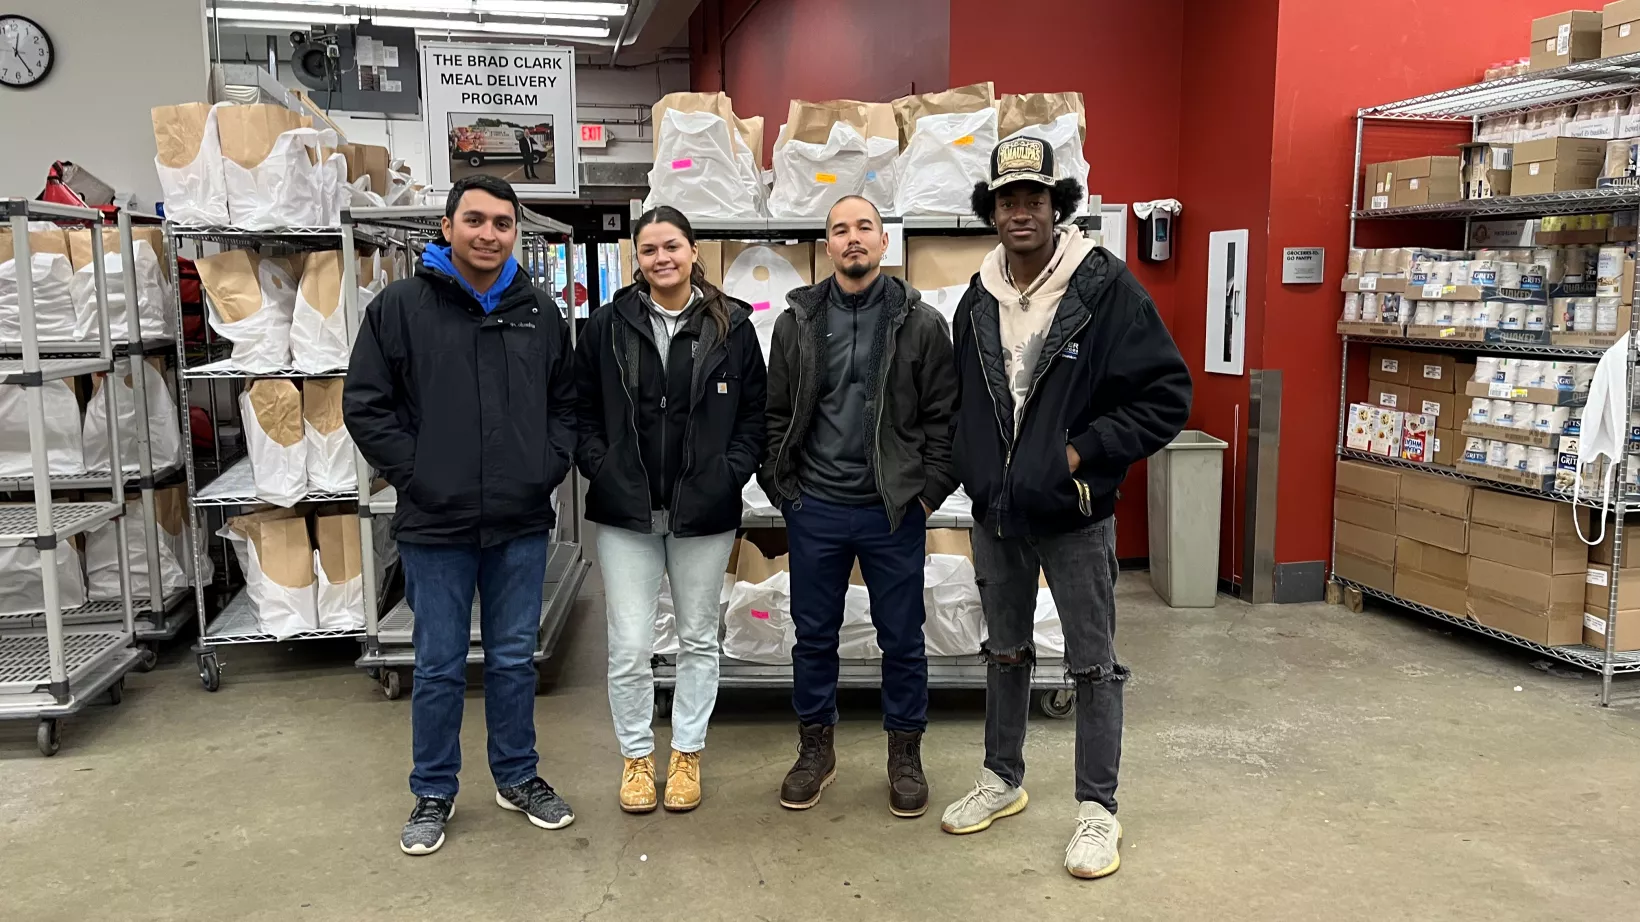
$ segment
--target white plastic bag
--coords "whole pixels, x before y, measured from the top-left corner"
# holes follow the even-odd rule
[[[296,370],[314,374],[346,368],[349,360],[348,333],[341,304],[343,274],[340,250],[308,253],[303,261],[300,281],[294,302],[290,338],[291,361]]]
[[[751,246],[742,251],[724,272],[722,291],[753,305],[752,323],[766,361],[771,350],[773,330],[778,316],[786,308],[786,296],[791,290],[806,286],[804,280],[791,263],[767,246]]]
[[[96,335],[96,305],[94,295],[88,307],[82,308],[74,295],[74,273],[69,255],[35,252],[30,257],[33,303],[37,337],[41,341],[83,341]],[[0,264],[0,341],[21,342],[18,263],[7,251],[0,254],[5,259]],[[110,311],[116,299],[109,297]]]
[[[287,264],[281,259],[262,258],[248,251],[230,250],[216,255],[199,259],[196,264],[210,303],[209,321],[213,330],[233,343],[232,360],[240,370],[252,373],[271,373],[289,367],[291,358],[291,332],[297,287]]]
[[[154,338],[172,334],[168,287],[161,270],[158,257],[147,240],[135,240],[133,246],[136,274],[137,310],[140,335],[145,338]],[[129,341],[123,276],[124,268],[123,254],[117,249],[105,251],[104,268],[111,340],[117,343]],[[84,331],[74,337],[78,341],[96,340],[96,311],[95,266],[87,264],[75,271],[71,280],[71,293],[76,314],[84,319]]]
[[[308,487],[307,450],[303,427],[301,393],[289,379],[257,379],[241,396],[240,405],[246,444],[253,474],[257,498],[288,509],[306,496]]]
[[[246,592],[255,609],[261,630],[280,639],[315,629],[318,625],[316,581],[312,546],[308,536],[306,519],[292,516],[276,517],[264,513],[237,517],[229,520],[218,533],[231,541],[246,581]]]
[[[946,321],[948,334],[954,327],[954,319],[956,310],[963,296],[970,287],[967,283],[942,288],[928,289],[919,289],[919,294],[923,302],[934,308]]]
[[[842,196],[863,194],[870,165],[866,139],[848,123],[838,121],[832,123],[827,141],[824,145],[788,139],[775,149],[773,163],[774,187],[768,198],[768,211],[772,217],[795,218],[822,217]]]
[[[896,212],[901,215],[934,214],[970,214],[974,185],[988,178],[990,155],[997,142],[997,114],[994,109],[986,108],[975,112],[928,115],[917,119],[915,130],[897,163],[899,185],[896,194]]]
[[[861,194],[875,205],[883,215],[897,214],[896,195],[898,185],[898,159],[901,153],[897,138],[871,137],[866,139],[867,151],[867,167],[864,186]]]
[[[364,626],[365,617],[359,521],[356,515],[337,514],[315,516],[314,525],[318,548],[313,552],[317,586],[317,624],[320,630],[358,630]]]
[[[342,414],[342,395],[344,378],[306,380],[302,389],[304,439],[306,447],[307,482],[309,490],[319,493],[339,493],[355,490],[357,486],[354,444],[345,426]]]
[[[0,616],[41,612],[45,609],[40,553],[33,546],[0,547]],[[60,540],[56,549],[56,565],[59,605],[65,610],[82,606],[87,601],[80,554],[72,543]]]
[[[116,601],[120,599],[117,527],[112,521],[87,532],[85,547],[86,582],[88,597],[94,601]],[[180,510],[171,515],[162,509],[156,495],[156,524],[160,595],[164,597],[189,585]],[[125,506],[127,541],[125,555],[129,565],[132,599],[147,600],[152,595],[147,552],[147,529],[144,523],[141,499],[127,499]]]
[[[48,470],[51,475],[77,475],[85,472],[79,403],[69,382],[64,380],[45,382],[40,389],[44,410]],[[0,477],[33,477],[33,472],[28,425],[27,390],[21,385],[0,385]]]
[[[846,659],[882,660],[883,653],[877,642],[876,628],[871,619],[869,601],[869,592],[866,587],[850,584],[845,591],[844,620],[839,632],[839,658]]]
[[[1050,589],[1043,587],[1038,589],[1034,619],[1033,638],[1037,657],[1062,658],[1065,654],[1065,643],[1064,634],[1057,608]]]
[[[925,640],[928,656],[960,656],[978,653],[986,629],[973,563],[966,557],[949,554],[928,554],[924,570]]]
[[[790,664],[796,640],[795,627],[791,617],[790,573],[780,571],[757,583],[737,581],[730,593],[724,616],[723,655],[728,658],[748,662],[771,664]]]
[[[693,217],[744,217],[758,214],[757,188],[744,172],[747,165],[756,173],[756,158],[738,137],[734,125],[712,112],[685,112],[668,108],[656,129],[658,133],[655,162],[649,174],[650,194],[644,202],[645,210],[665,203]],[[739,152],[744,152],[745,158],[736,158]]]
[[[176,403],[161,371],[149,361],[139,362],[148,416],[149,441],[153,471],[159,471],[181,464],[181,433]],[[116,374],[112,377],[116,405],[119,415],[119,427],[121,466],[127,471],[139,471],[138,444],[138,423],[130,359],[120,359],[116,364]],[[94,378],[93,391],[87,404],[83,435],[85,469],[92,472],[105,472],[111,469],[108,445],[106,403],[101,390],[110,380],[109,376],[99,375]]]
[[[766,515],[774,515],[779,513],[779,509],[772,502],[754,477],[745,484],[741,490],[743,514]]]
[[[936,515],[964,517],[972,518],[972,501],[963,488],[959,485],[947,498],[937,511]]]
[[[219,131],[217,108],[201,102],[174,106],[158,107],[152,110],[152,119],[158,153],[154,162],[162,188],[166,217],[180,224],[217,226],[230,224]]]
[[[1014,133],[1010,138],[1029,136],[1045,141],[1053,151],[1055,179],[1074,178],[1086,189],[1089,175],[1089,166],[1084,156],[1079,114],[1073,112],[1061,115],[1050,124],[1028,126]],[[1076,214],[1081,215],[1087,214],[1087,197],[1084,196]]]
[[[326,222],[322,170],[318,164],[319,142],[318,132],[311,128],[296,128],[279,134],[265,157],[259,163],[243,164],[230,157],[224,157],[223,166],[230,215],[235,226],[256,230],[270,230],[289,227],[325,226]]]

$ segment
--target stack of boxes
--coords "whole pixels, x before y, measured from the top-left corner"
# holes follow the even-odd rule
[[[1339,576],[1383,592],[1393,593],[1396,552],[1396,507],[1400,481],[1403,476],[1415,476],[1395,469],[1359,462],[1340,460],[1336,468],[1334,572]]]
[[[1529,73],[1563,67],[1576,62],[1595,59],[1602,56],[1602,35],[1604,23],[1601,12],[1583,10],[1572,10],[1533,20],[1530,31],[1531,45]]]
[[[1589,549],[1578,537],[1573,514],[1580,516],[1586,532],[1588,513],[1567,504],[1477,489],[1471,515],[1468,616],[1484,625],[1548,646],[1581,643],[1585,584]]]
[[[1590,549],[1585,577],[1582,639],[1584,643],[1603,651],[1606,646],[1609,623],[1609,598],[1614,556],[1613,539],[1616,529],[1608,520],[1604,540]],[[1636,552],[1632,543],[1640,539],[1640,525],[1626,524],[1623,529],[1624,558],[1626,564],[1618,574],[1618,594],[1614,649],[1619,652],[1640,650],[1640,566],[1636,565]]]
[[[1448,479],[1406,472],[1400,480],[1395,520],[1396,550],[1394,573],[1395,595],[1441,611],[1452,613],[1463,612],[1466,595],[1470,508],[1475,489],[1467,484]]]
[[[1473,364],[1461,362],[1451,356],[1373,346],[1369,356],[1369,388],[1366,405],[1352,405],[1347,440],[1349,447],[1405,460],[1448,466],[1456,461],[1457,442],[1455,428],[1460,417],[1458,383],[1473,374]],[[1366,431],[1366,443],[1362,444],[1362,426]]]

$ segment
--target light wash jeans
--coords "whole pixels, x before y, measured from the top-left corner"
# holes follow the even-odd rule
[[[735,532],[691,538],[639,533],[608,526],[598,527],[597,548],[604,576],[609,649],[608,688],[615,730],[624,758],[650,756],[654,749],[653,717],[654,685],[651,664],[662,574],[668,574],[679,643],[672,717],[672,749],[685,753],[703,750],[707,728],[718,692],[722,579],[735,539]]]

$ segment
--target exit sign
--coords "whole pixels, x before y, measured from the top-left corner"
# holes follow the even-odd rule
[[[600,124],[580,124],[580,132],[579,147],[595,147],[600,148],[607,147],[608,139],[606,127]]]

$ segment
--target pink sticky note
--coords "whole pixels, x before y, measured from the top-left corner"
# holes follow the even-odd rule
[[[769,611],[751,610],[750,613],[752,617],[761,620],[770,620],[770,615]]]
[[[753,311],[762,311],[770,309],[771,305],[769,301],[764,301],[760,302],[754,302],[751,306]]]
[[[673,160],[670,167],[675,171],[689,169],[693,164],[692,159],[688,158]]]

